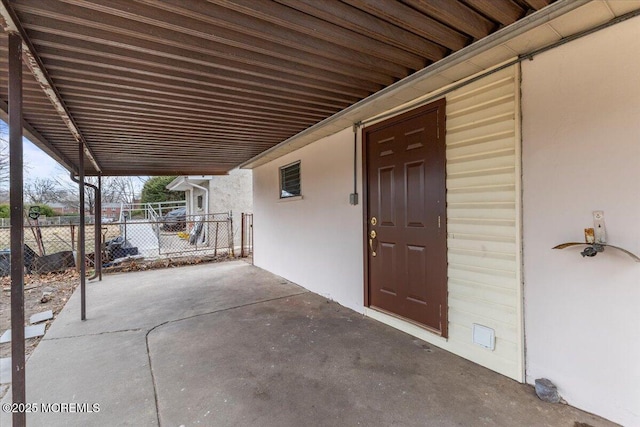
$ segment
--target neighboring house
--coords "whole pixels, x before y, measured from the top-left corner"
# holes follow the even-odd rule
[[[580,248],[552,250],[558,244],[583,240],[583,228],[593,227],[592,211],[604,210],[608,242],[640,255],[640,17],[636,17],[509,65],[509,58],[555,41],[573,24],[561,17],[490,50],[469,55],[461,67],[426,73],[398,85],[269,151],[268,157],[256,157],[244,166],[252,169],[255,216],[255,264],[348,307],[523,383],[544,377],[552,380],[568,403],[627,425],[640,425],[640,263],[611,248],[593,258],[580,256]],[[458,80],[469,68],[478,72],[478,78]],[[353,205],[354,173],[360,201]],[[239,210],[225,204],[210,210]],[[351,124],[363,121],[355,134]],[[407,108],[395,108],[400,98]]]
[[[179,176],[165,187],[171,191],[182,191],[186,193],[187,216],[232,212],[234,244],[237,248],[241,243],[241,213],[253,213],[252,184],[252,172],[248,170],[233,169],[227,175]]]
[[[100,217],[111,220],[118,220],[120,217],[120,212],[122,207],[122,203],[102,203],[101,210],[102,216]]]
[[[78,215],[78,208],[77,204],[56,202],[48,203],[46,204],[51,208],[56,214],[61,216],[64,215],[74,214]]]

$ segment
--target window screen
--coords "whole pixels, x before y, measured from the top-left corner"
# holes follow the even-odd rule
[[[301,162],[296,162],[296,163],[280,168],[280,198],[285,198],[299,196],[301,195],[300,163]]]

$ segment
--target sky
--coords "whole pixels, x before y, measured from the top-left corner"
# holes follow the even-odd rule
[[[37,147],[27,139],[23,137],[23,154],[26,167],[24,171],[24,177],[25,181],[30,181],[36,178],[69,179],[69,173],[58,163]]]
[[[37,178],[49,178],[59,180],[69,180],[69,173],[58,163],[37,147],[30,141],[26,138],[23,138],[23,159],[25,167],[24,170],[24,178],[25,182],[31,181]],[[4,122],[0,120],[0,137],[8,141],[8,125]]]
[[[69,173],[66,169],[27,139],[23,137],[23,159],[25,167],[24,170],[24,178],[25,182],[32,181],[37,178],[43,179],[48,178],[54,179],[60,182],[70,182]],[[0,119],[0,137],[8,141],[8,125]],[[143,180],[135,179],[133,181],[137,191],[141,191]]]
[[[64,173],[64,168],[37,147],[26,138],[23,138],[23,160],[26,167],[24,173],[24,177],[25,181],[37,178],[56,178],[61,175],[69,175]],[[0,120],[0,137],[8,142],[8,126],[5,122]]]

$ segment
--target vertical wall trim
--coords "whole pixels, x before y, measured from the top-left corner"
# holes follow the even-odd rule
[[[518,285],[518,300],[517,313],[519,321],[518,328],[518,333],[520,337],[521,352],[520,353],[520,371],[521,375],[520,382],[525,382],[526,376],[526,365],[525,360],[526,354],[524,324],[524,305],[523,256],[523,205],[522,182],[522,119],[521,96],[521,63],[514,65],[514,74],[515,88],[514,92],[515,102],[515,139],[516,159],[515,180],[516,202],[516,247],[517,245],[516,259],[517,269],[516,274]]]

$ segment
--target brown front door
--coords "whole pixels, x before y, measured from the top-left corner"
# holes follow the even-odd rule
[[[445,200],[445,103],[444,99],[364,129],[367,193],[366,219],[367,273],[368,284],[365,297],[367,305],[416,322],[441,335],[447,336],[447,278]]]

